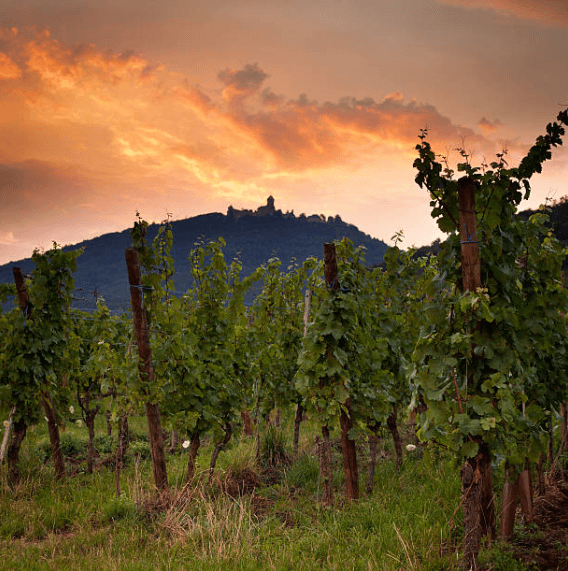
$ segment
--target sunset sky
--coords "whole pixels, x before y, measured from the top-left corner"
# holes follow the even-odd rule
[[[34,248],[49,248],[53,240],[65,245],[132,226],[137,210],[146,220],[180,219],[229,208],[257,208],[272,194],[279,209],[296,213],[336,215],[388,243],[395,232],[404,230],[404,246],[423,245],[440,236],[430,215],[428,194],[415,185],[412,165],[421,128],[428,127],[433,148],[456,163],[456,148],[463,145],[477,164],[506,148],[514,165],[568,101],[568,4],[563,0],[252,0],[8,0],[0,12],[0,264],[30,256]],[[533,181],[533,195],[525,207],[536,207],[550,195],[558,199],[568,193],[568,152],[563,146]]]

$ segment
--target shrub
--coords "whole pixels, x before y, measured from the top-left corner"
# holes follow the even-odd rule
[[[68,458],[73,458],[80,459],[86,457],[87,447],[87,441],[69,433],[66,433],[61,436],[60,441],[61,449],[64,456]],[[34,447],[34,455],[43,463],[47,462],[52,457],[51,446],[49,439],[43,439]]]
[[[61,449],[64,456],[70,458],[78,458],[85,457],[87,449],[87,441],[76,436],[70,433],[66,433],[61,436]]]
[[[110,454],[114,452],[114,444],[113,437],[108,435],[101,435],[95,437],[94,442],[95,449],[101,454]]]
[[[133,441],[129,446],[129,452],[132,456],[137,457],[143,460],[150,459],[151,457],[151,450],[149,442],[141,441]]]
[[[319,468],[317,458],[306,454],[301,454],[296,462],[287,467],[285,475],[285,481],[289,487],[305,489],[308,493],[312,493],[318,488]]]
[[[133,519],[137,517],[138,513],[138,509],[136,503],[132,500],[123,496],[113,498],[105,503],[103,506],[103,518],[107,521],[115,521],[123,519]]]
[[[260,454],[262,463],[268,467],[278,467],[289,463],[289,456],[287,452],[286,440],[284,436],[283,431],[279,428],[271,425],[267,429],[265,433],[263,434],[260,447]]]
[[[42,440],[38,442],[34,448],[33,453],[43,464],[51,457],[51,448],[49,440]]]
[[[512,546],[501,542],[492,544],[490,548],[481,549],[479,555],[479,563],[482,567],[485,565],[493,571],[529,571],[531,568],[515,558],[512,551]]]

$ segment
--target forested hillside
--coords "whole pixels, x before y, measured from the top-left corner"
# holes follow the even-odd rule
[[[221,236],[226,241],[225,258],[230,260],[238,257],[243,265],[243,275],[249,275],[258,267],[273,257],[280,258],[285,268],[294,258],[300,263],[311,256],[323,257],[323,243],[347,237],[357,245],[362,245],[366,248],[368,264],[372,265],[380,263],[386,250],[384,242],[370,237],[353,225],[343,222],[339,216],[326,218],[320,215],[300,216],[274,209],[274,201],[269,198],[267,206],[261,206],[256,211],[228,209],[227,215],[212,213],[172,222],[174,237],[173,255],[176,269],[175,283],[177,291],[185,291],[189,285],[189,269],[187,259],[190,250],[197,241],[217,240]],[[75,274],[76,298],[85,297],[85,302],[75,299],[75,305],[93,306],[93,294],[102,295],[111,309],[129,307],[129,302],[124,250],[131,245],[130,229],[121,232],[107,234],[64,249],[83,247],[84,251],[77,261],[77,270]],[[31,272],[33,265],[31,258],[0,266],[0,283],[13,283],[12,266],[20,266],[25,273]],[[149,227],[148,233],[151,240],[156,234],[159,225],[154,224]]]

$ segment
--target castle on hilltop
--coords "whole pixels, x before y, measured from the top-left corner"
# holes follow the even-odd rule
[[[236,209],[231,206],[228,206],[227,217],[237,219],[246,216],[254,216],[258,217],[265,216],[273,216],[294,217],[294,213],[289,213],[283,214],[281,210],[276,210],[274,204],[275,201],[273,196],[269,196],[266,205],[258,207],[255,211],[248,209]]]
[[[274,216],[291,219],[296,219],[296,217],[293,211],[288,211],[284,213],[280,210],[275,209],[273,196],[268,196],[266,205],[258,207],[256,210],[246,209],[236,209],[231,206],[228,207],[227,214],[227,218],[234,220],[248,216],[261,217],[270,216]],[[322,214],[320,215],[315,214],[308,216],[301,214],[297,218],[299,220],[306,220],[310,222],[321,223],[329,223],[345,225],[339,215],[331,216],[326,219],[326,216]],[[345,226],[356,228],[348,224]]]

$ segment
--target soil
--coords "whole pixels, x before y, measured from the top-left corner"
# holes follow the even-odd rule
[[[535,497],[531,521],[517,527],[512,540],[515,558],[524,563],[531,569],[542,570],[568,571],[568,470],[559,475],[548,487],[544,494]]]

